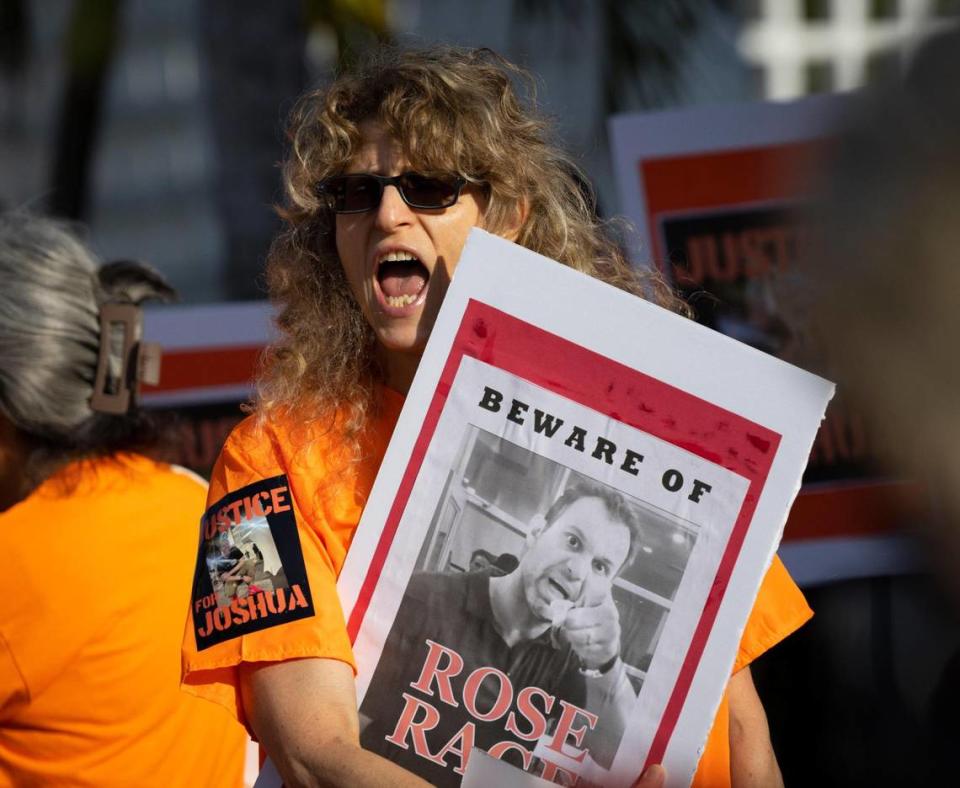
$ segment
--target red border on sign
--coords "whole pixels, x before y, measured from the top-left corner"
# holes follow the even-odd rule
[[[470,299],[418,435],[347,626],[352,643],[356,639],[416,479],[463,357],[477,359],[688,451],[747,478],[749,486],[672,691],[651,744],[647,763],[660,763],[675,726],[710,633],[780,441],[779,434],[674,387],[522,321],[488,305]]]

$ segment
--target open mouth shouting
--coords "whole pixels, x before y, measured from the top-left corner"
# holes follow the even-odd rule
[[[382,311],[388,315],[398,317],[409,315],[416,311],[424,302],[427,294],[430,273],[426,266],[411,252],[404,250],[391,250],[379,256],[376,267],[375,288],[377,300]]]

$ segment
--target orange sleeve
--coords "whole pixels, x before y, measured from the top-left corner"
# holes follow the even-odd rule
[[[0,634],[0,721],[12,718],[18,709],[29,702],[29,690],[15,658],[1,632]]]
[[[274,434],[266,430],[256,441],[247,429],[247,434],[232,435],[219,456],[211,479],[208,503],[208,514],[230,499],[250,500],[247,490],[258,490],[265,480],[289,490],[291,512],[285,513],[283,527],[273,518],[265,532],[279,539],[278,527],[289,528],[282,571],[289,605],[295,604],[292,593],[294,589],[313,606],[309,613],[293,620],[280,620],[272,613],[286,603],[276,596],[284,591],[251,591],[242,599],[224,600],[219,594],[214,604],[197,591],[200,575],[208,572],[204,557],[212,554],[222,531],[212,534],[201,524],[200,552],[183,646],[183,688],[225,706],[242,724],[247,725],[239,691],[237,666],[243,662],[270,662],[309,657],[337,659],[356,668],[336,587],[336,569],[327,549],[329,523],[310,486],[296,483],[302,473],[296,468],[288,468]],[[213,645],[200,645],[201,634],[210,631],[212,624],[228,624]],[[292,554],[305,568],[305,588],[298,587],[296,568],[287,559]],[[250,523],[241,516],[228,530],[243,534]],[[264,616],[238,625],[242,615],[260,615]],[[269,607],[257,597],[273,594]],[[216,611],[226,603],[231,605],[224,614]],[[274,572],[275,583],[281,573]]]
[[[742,637],[733,671],[737,672],[798,629],[812,617],[813,613],[802,593],[789,574],[779,557],[775,555],[762,583]]]
[[[732,672],[739,671],[803,625],[813,614],[800,590],[790,576],[778,556],[774,557],[762,583],[743,634]],[[728,699],[725,691],[719,707],[691,788],[722,788],[730,785],[729,715]]]

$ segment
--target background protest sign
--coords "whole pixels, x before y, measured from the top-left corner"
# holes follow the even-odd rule
[[[207,476],[229,432],[244,417],[239,404],[250,400],[253,390],[252,382],[258,358],[273,336],[270,305],[265,300],[227,304],[148,306],[145,311],[144,336],[150,341],[161,343],[163,351],[159,384],[143,386],[142,401],[145,406],[173,419],[175,431],[166,459]]]
[[[552,777],[564,770],[612,785],[629,783],[648,759],[664,762],[675,786],[688,783],[722,692],[751,603],[777,543],[831,388],[825,381],[481,231],[472,232],[398,424],[338,584],[354,642],[362,723],[383,732],[384,753],[435,781],[456,785],[475,742],[493,743],[490,751]],[[631,693],[629,713],[614,726],[609,708],[590,705],[590,681],[610,681],[573,632],[578,609],[603,608],[584,599],[586,585],[573,590],[547,557],[547,534],[564,533],[545,506],[586,481],[612,490],[642,524],[639,535],[616,517],[592,552],[591,567],[608,578],[610,607],[621,620],[617,688]],[[525,603],[544,620],[561,596],[574,607],[529,642],[507,644],[507,664],[482,661],[504,644],[483,639],[485,615],[497,617],[498,591],[519,578],[531,579]],[[536,468],[517,492],[497,501],[484,492],[510,468]],[[444,642],[433,622],[456,618],[459,609],[471,642]],[[555,670],[518,677],[517,648]],[[470,573],[479,537],[496,531],[498,536],[481,547],[493,564]],[[420,651],[379,659],[414,629]],[[666,544],[673,546],[672,580],[654,553]],[[587,687],[579,702],[564,693],[576,682]],[[536,682],[546,674],[558,680],[548,690]],[[574,651],[588,670],[567,664]],[[443,600],[463,600],[444,615]],[[364,703],[368,690],[386,702]]]
[[[802,218],[819,165],[841,113],[850,108],[851,98],[819,97],[795,102],[733,105],[614,117],[610,127],[622,207],[639,234],[633,253],[636,261],[654,262],[690,300],[701,323],[800,366],[830,369],[829,340],[805,320],[804,247],[809,230]],[[917,505],[922,493],[912,482],[877,478],[871,466],[870,439],[857,413],[840,394],[831,404],[812,453],[801,492],[787,525],[781,556],[800,585],[853,577],[915,570],[915,555],[898,531],[904,507]]]

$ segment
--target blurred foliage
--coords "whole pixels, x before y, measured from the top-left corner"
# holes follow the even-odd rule
[[[960,15],[960,0],[934,0],[933,5],[933,11],[935,15],[940,16]]]
[[[388,28],[387,7],[387,0],[303,0],[304,17],[307,27],[312,30],[318,27],[324,27],[330,30],[335,37],[337,46],[337,61],[341,66],[351,62],[373,45],[391,40]]]
[[[737,4],[732,0],[636,0],[632,2],[617,0],[593,0],[592,9],[599,9],[604,37],[603,82],[603,115],[638,109],[668,106],[677,102],[683,64],[706,19],[718,12],[732,14]],[[551,21],[574,21],[583,9],[584,0],[513,0],[513,24],[519,29],[529,26],[547,27]]]
[[[7,75],[12,75],[21,71],[27,60],[29,44],[29,22],[25,6],[25,0],[0,0],[0,69]]]
[[[604,89],[605,108],[609,114],[641,106],[650,107],[661,106],[676,99],[674,91],[680,65],[688,44],[698,30],[703,9],[709,0],[669,0],[665,2],[621,3],[610,0],[605,3],[609,54]],[[633,101],[624,102],[623,85],[633,85],[638,94]]]
[[[115,47],[118,33],[118,14],[120,5],[119,0],[75,0],[67,32],[66,49],[69,70],[77,77],[83,79],[96,79],[103,72],[110,60]]]
[[[88,220],[91,187],[89,173],[101,123],[101,111],[106,81],[119,36],[122,3],[118,0],[75,0],[66,33],[66,77],[58,115],[49,198],[50,213],[71,219]]]

